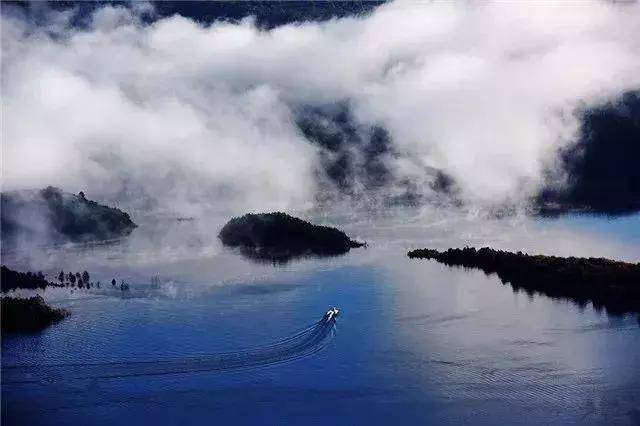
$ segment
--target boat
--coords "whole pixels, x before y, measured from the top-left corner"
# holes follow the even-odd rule
[[[326,321],[330,321],[335,320],[335,319],[339,314],[339,309],[335,307],[334,307],[330,309],[325,313],[324,318]]]

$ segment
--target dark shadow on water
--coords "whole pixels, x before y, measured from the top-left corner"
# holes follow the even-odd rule
[[[515,294],[525,292],[532,300],[536,297],[544,296],[556,301],[568,301],[577,306],[580,311],[584,311],[590,303],[596,312],[600,312],[604,311],[609,317],[620,317],[630,313],[636,313],[640,311],[640,307],[635,301],[620,299],[616,300],[580,293],[572,294],[570,290],[562,289],[556,289],[549,287],[533,289],[520,283],[513,282],[503,279],[500,274],[496,274],[503,285],[508,284]],[[640,326],[640,314],[638,317],[638,323]],[[494,275],[492,272],[486,276]],[[467,270],[472,268],[463,268]]]
[[[631,312],[636,312],[640,311],[640,307],[632,301],[627,301],[621,300],[615,301],[611,301],[597,297],[592,297],[585,294],[570,294],[570,291],[565,289],[555,289],[548,287],[537,289],[533,289],[522,284],[513,282],[506,280],[497,273],[484,273],[488,276],[497,276],[503,285],[509,285],[515,294],[523,292],[528,296],[531,301],[535,298],[541,296],[549,298],[555,301],[568,301],[577,306],[582,313],[590,304],[596,312],[605,312],[607,316],[614,318],[622,317]],[[638,325],[640,328],[640,315],[637,316]],[[464,267],[460,267],[466,270],[471,270],[475,268]]]
[[[237,253],[243,257],[255,263],[262,264],[269,264],[275,266],[284,266],[291,262],[308,259],[335,258],[342,256],[348,253],[348,251],[318,253],[314,253],[307,251],[296,251],[265,248],[242,247],[237,249]]]
[[[590,258],[560,257],[508,252],[486,248],[477,249],[467,247],[462,249],[450,249],[443,251],[428,249],[415,250],[407,254],[411,258],[432,259],[449,266],[461,267],[465,269],[479,269],[488,276],[496,274],[503,284],[509,284],[515,293],[524,292],[531,298],[537,295],[543,295],[556,300],[569,300],[581,309],[585,308],[590,302],[597,312],[604,310],[609,316],[620,316],[630,313],[640,313],[640,265],[599,258]]]

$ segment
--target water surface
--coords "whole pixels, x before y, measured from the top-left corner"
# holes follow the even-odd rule
[[[350,424],[424,423],[443,424],[638,424],[640,417],[640,329],[637,315],[611,316],[590,306],[516,291],[493,275],[406,258],[410,248],[479,245],[549,254],[599,256],[635,261],[640,257],[637,234],[638,216],[612,221],[603,218],[548,220],[521,218],[494,220],[417,211],[399,221],[396,214],[364,220],[336,215],[316,216],[318,221],[341,226],[352,236],[369,241],[367,249],[353,250],[345,256],[325,259],[303,259],[279,266],[252,262],[220,247],[213,232],[222,220],[178,222],[169,218],[145,221],[128,239],[104,245],[31,248],[4,252],[4,260],[11,266],[23,268],[38,266],[52,275],[58,268],[88,270],[103,286],[88,291],[48,289],[44,296],[53,304],[71,309],[70,318],[36,335],[5,337],[2,342],[2,418],[10,424],[200,424],[223,422],[238,424],[319,424],[331,421]],[[334,304],[343,310],[331,335],[316,353],[279,363],[254,365],[244,369],[164,369],[217,353],[268,347],[318,320]],[[151,362],[154,375],[112,374],[114,363],[133,373]],[[128,294],[105,284],[114,276],[132,283]],[[15,366],[33,365],[16,374]],[[150,283],[153,276],[160,277],[160,284]]]

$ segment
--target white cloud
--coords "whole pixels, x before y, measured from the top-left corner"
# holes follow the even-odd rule
[[[5,187],[59,186],[107,193],[123,186],[139,188],[168,202],[222,202],[224,194],[232,194],[232,202],[244,208],[301,207],[314,199],[317,150],[297,130],[291,108],[303,104],[317,105],[348,100],[361,122],[381,124],[390,131],[395,148],[423,165],[439,168],[454,177],[469,202],[499,201],[525,195],[541,185],[543,167],[553,160],[554,149],[575,140],[578,122],[573,113],[576,107],[606,101],[629,89],[640,87],[640,5],[586,2],[443,3],[398,2],[382,6],[369,16],[283,26],[269,31],[257,29],[252,20],[204,25],[176,15],[144,26],[138,15],[150,10],[106,6],[96,11],[88,28],[80,29],[64,25],[70,18],[51,11],[53,26],[32,28],[15,17],[2,16],[3,178]],[[399,161],[389,165],[398,176],[415,176],[415,166]]]

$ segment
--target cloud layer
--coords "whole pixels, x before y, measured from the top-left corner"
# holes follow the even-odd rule
[[[392,142],[394,153],[383,158],[393,178],[385,182],[390,193],[399,182],[410,181],[428,196],[435,178],[428,170],[440,170],[455,180],[461,198],[471,204],[517,201],[538,190],[559,149],[576,141],[580,124],[575,109],[606,102],[640,85],[640,5],[584,1],[567,3],[522,2],[492,4],[396,2],[384,5],[366,16],[284,25],[269,30],[259,29],[251,18],[236,23],[217,21],[206,25],[178,15],[147,22],[141,18],[153,11],[139,5],[134,8],[105,6],[94,10],[86,27],[73,27],[73,11],[47,11],[45,20],[36,26],[9,12],[2,15],[2,44],[3,182],[6,189],[55,185],[121,199],[150,196],[159,207],[227,203],[241,209],[306,208],[317,199],[323,161],[322,148],[308,140],[298,126],[296,114],[302,108],[348,103],[354,120],[363,128],[384,127]]]

